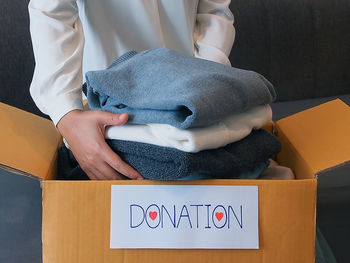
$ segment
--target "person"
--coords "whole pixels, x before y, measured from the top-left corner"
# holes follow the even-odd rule
[[[31,96],[40,110],[51,118],[58,130],[68,143],[73,154],[90,179],[144,179],[141,175],[109,148],[104,139],[105,126],[124,124],[128,118],[127,114],[115,114],[99,111],[83,111],[81,86],[84,81],[84,73],[93,70],[105,69],[117,58],[128,50],[142,51],[153,48],[166,47],[182,53],[228,65],[231,65],[228,57],[235,39],[234,17],[229,8],[230,0],[99,0],[30,0],[28,7],[30,19],[30,30],[36,64],[30,90]]]

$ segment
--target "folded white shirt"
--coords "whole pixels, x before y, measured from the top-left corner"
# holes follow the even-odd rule
[[[261,128],[269,122],[272,118],[272,111],[270,105],[261,105],[244,112],[230,116],[214,125],[206,127],[184,129],[180,129],[170,125],[164,124],[126,124],[119,126],[111,126],[106,129],[105,138],[108,139],[125,140],[151,144],[167,147],[171,147],[186,152],[197,152],[202,150],[213,149],[225,146],[230,143],[240,140],[249,135],[252,130]]]

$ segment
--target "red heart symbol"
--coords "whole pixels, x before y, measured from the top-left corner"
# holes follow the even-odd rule
[[[222,221],[221,220],[223,217],[223,213],[221,212],[216,212],[215,215],[218,221]]]
[[[155,220],[157,216],[157,212],[155,211],[151,212],[149,212],[149,217],[153,220]]]

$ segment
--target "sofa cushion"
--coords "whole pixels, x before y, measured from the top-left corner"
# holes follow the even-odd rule
[[[0,81],[1,85],[0,92],[0,101],[23,109],[37,114],[42,115],[35,105],[29,93],[29,87],[31,82],[34,69],[34,60],[29,30],[29,23],[28,6],[29,0],[7,0],[1,1],[0,10]]]
[[[350,92],[349,94],[345,94],[343,95],[326,97],[310,99],[300,100],[291,101],[279,102],[272,103],[271,107],[273,112],[273,120],[276,121],[280,119],[299,112],[324,103],[338,98],[345,102],[346,103],[350,106]]]
[[[346,0],[331,1],[327,0],[311,0],[307,1],[297,0],[233,0],[230,6],[235,18],[236,38],[230,57],[233,66],[241,68],[254,70],[262,74],[275,85],[278,100],[282,101],[331,96],[350,93],[350,1]]]

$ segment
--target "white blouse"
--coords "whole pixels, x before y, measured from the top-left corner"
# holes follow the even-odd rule
[[[75,109],[83,109],[81,88],[83,81],[83,75],[86,71],[104,69],[125,52],[132,49],[138,51],[160,47],[167,47],[182,53],[230,65],[228,57],[231,50],[235,35],[233,24],[234,19],[229,7],[230,0],[31,0],[29,4],[30,29],[36,64],[33,78],[30,89],[31,94],[36,104],[42,112],[49,115],[55,124],[67,113]]]

